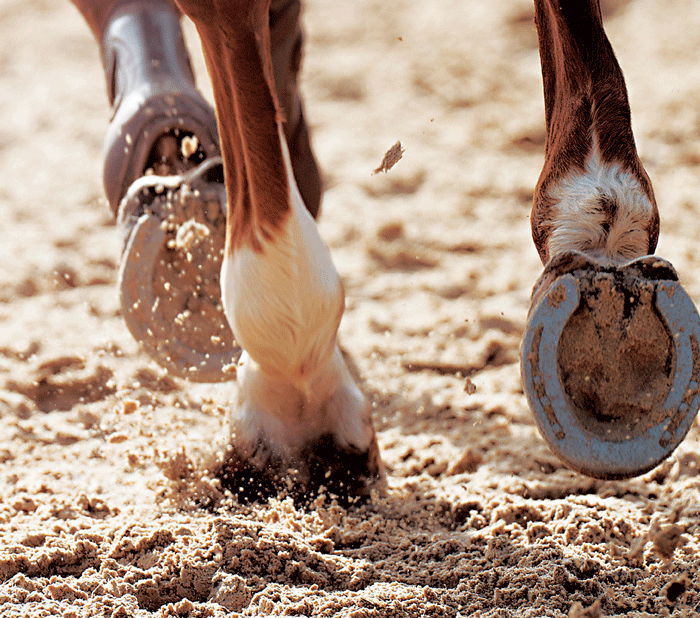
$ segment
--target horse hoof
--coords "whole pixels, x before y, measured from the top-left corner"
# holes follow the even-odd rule
[[[211,382],[230,380],[235,374],[225,370],[234,363],[240,353],[223,312],[219,280],[225,241],[225,190],[220,176],[221,160],[213,157],[186,174],[174,176],[145,176],[132,184],[120,205],[118,222],[124,233],[125,243],[119,274],[120,299],[123,317],[133,336],[154,359],[172,374],[192,381]]]
[[[598,264],[579,254],[574,253],[557,259],[547,267],[535,291],[521,350],[521,372],[526,395],[542,436],[556,455],[570,468],[592,477],[606,479],[630,478],[650,470],[671,454],[689,431],[700,405],[700,317],[670,264],[654,256],[645,256],[618,267]]]

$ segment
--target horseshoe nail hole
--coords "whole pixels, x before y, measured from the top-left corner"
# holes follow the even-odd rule
[[[579,271],[581,301],[563,329],[557,352],[559,375],[575,415],[583,426],[607,441],[625,441],[636,437],[663,420],[666,415],[662,407],[672,386],[675,365],[673,340],[655,305],[654,283],[625,272],[593,272]]]

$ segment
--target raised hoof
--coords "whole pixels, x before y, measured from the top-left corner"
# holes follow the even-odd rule
[[[223,311],[219,279],[225,242],[225,196],[220,157],[207,160],[186,174],[173,176],[145,176],[133,183],[119,206],[118,223],[124,234],[124,248],[119,275],[120,298],[123,317],[130,331],[152,358],[174,375],[198,382],[217,382],[231,379],[235,375],[225,370],[234,363],[240,353]]]
[[[555,454],[571,469],[596,478],[609,479],[634,477],[650,470],[670,455],[688,432],[700,406],[700,318],[670,263],[653,256],[644,256],[620,267],[599,264],[578,253],[559,258],[548,266],[536,287],[521,350],[521,371],[525,392],[541,433]]]
[[[368,500],[373,488],[382,489],[384,482],[384,472],[375,438],[368,451],[363,452],[339,445],[332,435],[326,434],[310,443],[291,459],[282,459],[274,454],[266,445],[260,442],[256,446],[255,451],[246,456],[234,448],[230,448],[215,474],[220,480],[223,488],[227,489],[242,502],[264,501],[271,497],[291,496],[296,503],[307,503],[323,493],[344,505],[358,504]]]

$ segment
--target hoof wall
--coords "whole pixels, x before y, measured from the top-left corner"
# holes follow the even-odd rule
[[[541,433],[555,454],[570,468],[596,478],[609,479],[633,477],[652,469],[672,453],[688,432],[700,406],[700,317],[669,263],[654,256],[640,258],[620,267],[602,266],[576,253],[548,266],[535,293],[521,350],[521,370],[525,392]]]

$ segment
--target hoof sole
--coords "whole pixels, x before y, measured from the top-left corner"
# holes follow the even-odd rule
[[[185,175],[164,177],[148,176],[141,178],[131,186],[119,208],[119,225],[128,232],[119,273],[120,299],[123,317],[130,331],[152,358],[176,376],[199,382],[216,382],[230,380],[235,375],[226,371],[240,354],[223,311],[219,280],[225,241],[225,190],[216,177],[220,174],[220,160],[210,159]]]
[[[669,263],[654,256],[640,258],[620,267],[601,266],[575,255],[570,268],[555,265],[545,271],[546,288],[538,290],[536,301],[531,310],[521,348],[521,371],[525,393],[541,433],[555,454],[570,468],[596,478],[609,479],[634,477],[652,469],[672,453],[688,432],[700,406],[700,317]]]

